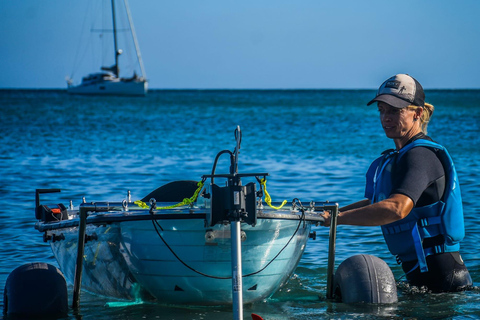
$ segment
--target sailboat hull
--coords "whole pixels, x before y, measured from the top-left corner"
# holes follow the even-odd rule
[[[103,81],[99,83],[93,83],[81,84],[77,86],[72,86],[68,87],[67,92],[71,94],[92,95],[114,95],[137,96],[143,96],[147,94],[148,88],[148,82],[144,81],[131,81],[117,80],[115,81]]]

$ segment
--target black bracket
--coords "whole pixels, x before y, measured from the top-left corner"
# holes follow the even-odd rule
[[[208,227],[216,225],[214,224],[235,221],[240,221],[255,226],[257,221],[256,196],[256,184],[252,182],[244,186],[237,185],[222,187],[215,185],[211,185],[210,195],[211,205],[211,214],[207,218]]]

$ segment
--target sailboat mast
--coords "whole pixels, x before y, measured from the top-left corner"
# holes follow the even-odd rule
[[[113,72],[114,72],[117,77],[119,77],[119,69],[118,58],[120,54],[118,49],[117,40],[117,31],[116,24],[115,5],[115,1],[113,0],[111,0],[113,28],[114,45],[115,55],[115,63]]]
[[[129,8],[128,1],[124,0],[124,4],[126,9],[128,19],[133,39],[137,57],[140,66],[141,72],[141,76],[146,79],[146,75],[139,47],[137,39],[136,34],[131,16],[130,10]]]

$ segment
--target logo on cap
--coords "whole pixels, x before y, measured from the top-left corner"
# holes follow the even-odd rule
[[[385,85],[385,88],[390,88],[397,89],[397,91],[399,87],[401,83],[401,82],[397,80],[393,80],[391,81],[387,81]]]

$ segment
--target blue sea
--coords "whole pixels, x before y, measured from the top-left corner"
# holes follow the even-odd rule
[[[268,189],[273,201],[300,199],[304,204],[312,200],[337,202],[342,206],[363,198],[365,172],[371,161],[384,150],[394,146],[384,135],[375,106],[366,107],[366,103],[376,94],[373,90],[166,90],[150,91],[146,97],[101,97],[71,96],[62,90],[0,90],[0,298],[2,295],[7,277],[16,267],[29,262],[46,262],[57,266],[49,245],[43,242],[42,234],[35,230],[34,203],[36,188],[61,188],[58,202],[79,204],[84,196],[87,201],[122,201],[130,189],[133,200],[140,199],[157,187],[171,181],[183,179],[200,180],[201,175],[210,173],[218,151],[235,148],[234,131],[238,125],[243,133],[239,161],[239,172],[269,172]],[[350,305],[326,300],[328,228],[316,227],[317,239],[309,241],[304,255],[294,275],[286,286],[266,301],[244,307],[245,319],[250,319],[250,313],[258,314],[266,319],[480,319],[480,201],[480,90],[431,90],[426,92],[427,99],[436,109],[428,129],[430,137],[447,147],[455,162],[459,176],[464,204],[466,235],[460,250],[473,279],[475,288],[468,292],[432,294],[405,284],[401,268],[387,250],[379,227],[338,226],[336,265],[351,256],[362,253],[375,255],[387,262],[397,280],[399,302],[392,305]],[[69,319],[177,319],[232,319],[230,307],[193,307],[146,304],[119,308],[105,306],[109,299],[82,292],[79,314],[70,313]],[[72,287],[70,283],[69,290],[71,300]]]

